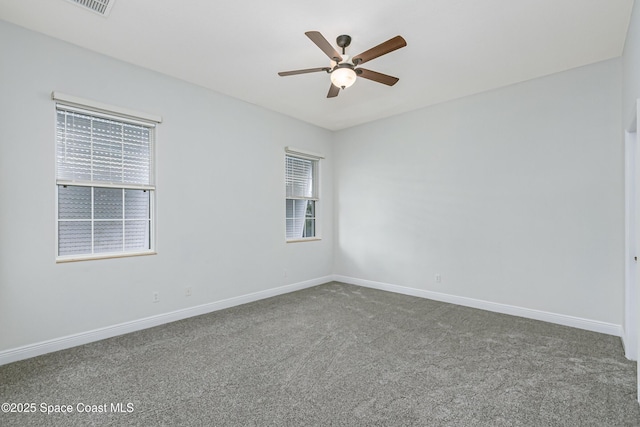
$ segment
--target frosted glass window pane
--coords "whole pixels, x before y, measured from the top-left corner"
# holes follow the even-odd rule
[[[125,250],[146,250],[150,249],[150,222],[147,220],[127,220],[125,223]]]
[[[125,192],[125,219],[150,219],[150,191],[126,189]]]
[[[286,202],[286,218],[293,218],[294,216],[294,200],[292,199],[287,199]]]
[[[293,219],[286,219],[286,228],[287,238],[293,239],[298,238],[303,238],[304,218],[295,218]]]
[[[72,180],[91,180],[91,119],[86,116],[65,114],[65,112],[57,111],[57,175],[59,179]]]
[[[58,223],[58,247],[59,255],[65,255],[84,254],[91,253],[91,221],[64,221]]]
[[[58,215],[59,219],[91,219],[91,187],[63,186],[58,186]]]
[[[143,127],[125,126],[124,129],[123,162],[123,181],[127,183],[139,183],[150,184],[151,164],[151,154],[149,141],[150,139],[150,130]]]
[[[292,239],[306,237],[315,237],[315,201],[302,199],[286,199],[286,237]],[[305,219],[311,219],[314,223],[308,226],[309,222],[305,222]]]
[[[294,217],[299,219],[303,219],[305,217],[305,213],[307,205],[307,201],[305,200],[294,200]]]
[[[123,248],[123,221],[98,221],[94,223],[94,253],[115,252],[122,252]]]
[[[94,119],[93,134],[93,180],[107,182],[122,182],[122,127],[120,124]]]
[[[123,189],[105,188],[94,188],[94,219],[123,219]]]

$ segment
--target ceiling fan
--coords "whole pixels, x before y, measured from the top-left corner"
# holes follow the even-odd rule
[[[319,31],[309,31],[304,34],[313,42],[334,62],[331,67],[323,67],[280,72],[279,76],[286,76],[324,71],[331,75],[331,85],[326,98],[336,97],[340,90],[351,86],[358,76],[373,81],[391,86],[398,82],[398,78],[359,67],[366,62],[408,45],[402,36],[398,35],[362,53],[351,58],[345,54],[345,49],[351,44],[351,37],[347,35],[341,35],[337,37],[336,42],[338,47],[342,48],[342,57]]]

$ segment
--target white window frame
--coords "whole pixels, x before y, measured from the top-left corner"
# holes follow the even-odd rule
[[[316,241],[321,240],[321,219],[320,210],[321,190],[321,182],[320,178],[321,172],[321,160],[325,158],[323,154],[288,146],[285,149],[285,164],[287,157],[292,157],[310,160],[315,162],[313,181],[315,197],[310,198],[307,200],[313,200],[315,205],[315,214],[314,218],[315,222],[315,235],[311,237],[297,238],[291,238],[287,237],[286,226],[287,217],[285,208],[285,233],[284,233],[286,242],[289,243]],[[285,191],[285,201],[293,198],[287,196]]]
[[[57,113],[59,108],[67,110],[74,110],[91,116],[104,118],[132,124],[138,124],[150,128],[151,136],[151,181],[148,185],[86,181],[58,179],[57,153],[56,155],[55,180],[55,245],[56,263],[66,262],[149,255],[156,254],[156,187],[155,183],[156,165],[157,125],[163,121],[161,116],[136,111],[57,92],[52,92],[51,96],[55,103],[54,113],[57,121]],[[59,215],[58,204],[59,200],[58,191],[59,187],[64,185],[81,187],[98,188],[109,188],[141,190],[149,190],[150,246],[148,250],[125,251],[85,254],[59,255]],[[57,151],[57,138],[56,140],[56,153]],[[95,222],[92,217],[91,222]]]

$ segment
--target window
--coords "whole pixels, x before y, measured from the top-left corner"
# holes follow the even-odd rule
[[[105,113],[103,108],[94,110],[84,104],[81,109],[71,103],[57,102],[56,107],[56,177],[57,199],[57,259],[60,261],[153,253],[154,249],[154,146],[155,123],[120,115],[116,112]],[[54,99],[66,98],[61,95],[57,98],[54,92]]]
[[[287,147],[285,170],[286,194],[286,207],[285,211],[286,227],[286,237],[289,241],[318,238],[317,215],[319,199],[318,194],[318,164],[322,156]]]

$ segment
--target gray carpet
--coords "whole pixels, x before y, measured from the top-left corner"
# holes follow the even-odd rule
[[[636,401],[635,364],[625,359],[619,338],[540,322],[334,282],[300,291],[0,367],[1,402],[36,403],[36,414],[0,414],[0,426],[52,425],[82,425],[355,426],[640,426],[640,407]],[[42,405],[71,404],[74,413],[48,415],[40,412]],[[78,413],[78,405],[94,405],[98,413]]]

